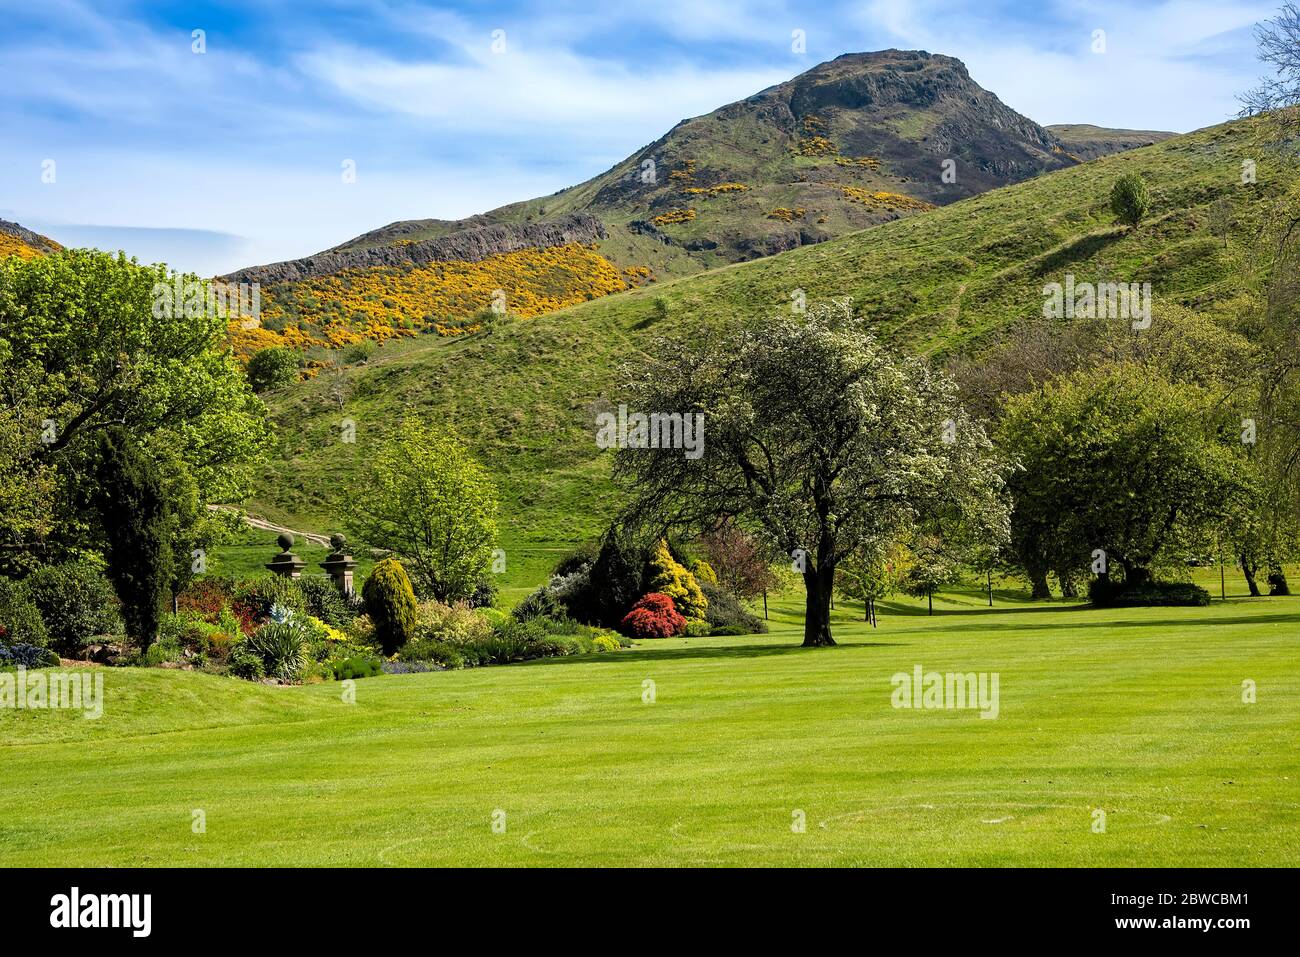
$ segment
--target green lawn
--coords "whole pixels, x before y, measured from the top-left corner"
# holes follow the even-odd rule
[[[340,684],[279,689],[173,670],[107,670],[105,716],[94,722],[68,712],[0,711],[5,778],[0,800],[0,849],[10,865],[751,865],[1291,865],[1300,857],[1300,598],[1227,601],[1207,608],[1098,611],[1063,603],[1034,607],[1002,594],[991,611],[973,594],[944,596],[931,618],[916,604],[889,604],[876,631],[854,620],[861,606],[837,610],[837,649],[801,650],[795,604],[775,605],[772,634],[741,639],[664,641],[619,653],[476,670],[358,681],[354,706],[340,701]],[[927,670],[1000,673],[1000,715],[987,721],[971,710],[894,710],[889,678],[918,664]],[[1257,682],[1258,702],[1242,703],[1242,680]],[[191,832],[193,809],[206,812],[206,834]],[[806,812],[806,833],[792,833],[793,812]],[[1106,810],[1106,833],[1091,830],[1097,808]],[[656,702],[641,701],[646,680],[655,682]],[[490,826],[497,809],[506,812],[504,834]]]

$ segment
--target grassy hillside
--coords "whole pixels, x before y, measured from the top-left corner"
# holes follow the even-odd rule
[[[618,502],[607,476],[607,455],[594,446],[594,415],[618,399],[616,369],[658,335],[689,337],[701,324],[768,315],[789,307],[793,291],[803,290],[809,299],[849,296],[856,310],[897,345],[924,353],[948,354],[974,348],[1015,320],[1042,314],[1042,286],[1072,272],[1079,281],[1151,281],[1156,299],[1202,307],[1236,296],[1243,282],[1238,254],[1256,241],[1271,200],[1295,178],[1295,167],[1280,167],[1251,145],[1251,124],[1237,122],[1095,161],[814,246],[610,297],[455,341],[423,337],[383,347],[368,364],[319,377],[268,397],[282,434],[280,455],[263,474],[250,510],[290,526],[328,533],[343,522],[350,495],[365,494],[361,478],[366,455],[405,413],[455,427],[498,479],[504,500],[503,533],[512,586],[538,581],[557,550],[599,530]],[[1107,203],[1110,185],[1130,169],[1145,176],[1153,196],[1152,216],[1137,231],[1116,227]],[[1240,164],[1247,157],[1259,161],[1258,184],[1240,184]],[[341,442],[340,422],[349,417],[357,423],[355,444]],[[1214,231],[1220,220],[1228,230],[1226,240]]]
[[[568,189],[458,221],[410,220],[390,224],[306,259],[238,271],[235,278],[260,280],[265,301],[262,329],[233,331],[241,354],[280,343],[306,350],[315,360],[360,338],[381,340],[427,330],[450,336],[469,326],[498,293],[512,312],[525,318],[634,286],[817,243],[1079,163],[1062,139],[1006,106],[975,82],[959,60],[918,50],[844,55],[752,96],[686,121],[600,175]],[[1066,127],[1089,157],[1154,141],[1163,135]],[[546,242],[560,249],[525,250],[499,234],[555,227],[576,217],[585,217],[584,236]]]
[[[106,671],[104,716],[95,722],[70,712],[0,710],[0,754],[6,769],[6,798],[0,805],[0,846],[12,866],[405,865],[700,865],[1287,866],[1300,855],[1300,810],[1296,798],[1300,698],[1295,627],[1300,598],[1231,601],[1206,608],[1100,612],[1062,605],[1031,607],[1002,599],[989,611],[975,595],[949,594],[931,619],[913,603],[887,604],[876,632],[852,621],[861,607],[837,611],[838,648],[800,649],[798,607],[780,608],[772,635],[740,639],[669,639],[626,652],[469,671],[372,678],[357,682],[355,705],[342,702],[339,684],[275,688],[193,673],[139,669]],[[891,707],[891,675],[924,670],[999,673],[999,717],[987,721],[971,710],[904,710]],[[1258,703],[1242,703],[1244,679],[1257,682]],[[1106,811],[1106,833],[1093,833],[1094,810]],[[194,810],[206,814],[206,834],[191,830]],[[806,832],[791,831],[794,811],[806,814]],[[655,703],[641,700],[646,680],[655,682]],[[490,826],[497,810],[505,812],[503,834]]]

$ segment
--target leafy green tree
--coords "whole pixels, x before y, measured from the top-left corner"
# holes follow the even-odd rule
[[[167,492],[168,506],[173,518],[170,547],[175,559],[172,565],[173,574],[169,586],[174,596],[180,594],[191,582],[211,571],[210,564],[213,552],[218,546],[240,540],[247,528],[237,511],[207,508],[203,490],[175,448],[155,441],[151,450]]]
[[[919,359],[894,355],[869,333],[844,302],[810,308],[806,316],[781,316],[683,344],[679,339],[660,341],[628,382],[629,409],[705,415],[703,454],[690,458],[679,448],[621,448],[613,472],[633,498],[626,518],[631,525],[707,529],[729,515],[762,530],[771,548],[784,552],[799,569],[806,592],[804,646],[831,646],[830,605],[838,563],[868,542],[895,539],[922,515],[943,509],[966,513],[994,539],[1005,535],[1006,509],[1000,495],[1002,480],[983,429],[957,405],[953,383]]]
[[[1228,512],[1233,501],[1249,494],[1249,476],[1236,426],[1226,420],[1216,394],[1193,385],[1170,383],[1147,365],[1119,364],[1077,373],[1052,383],[1037,392],[1010,398],[1000,432],[1002,447],[1021,464],[1008,481],[1015,504],[1012,516],[1013,540],[1022,548],[1042,547],[1036,560],[1046,567],[1090,567],[1098,550],[1107,570],[1118,565],[1128,586],[1140,587],[1150,580],[1157,564],[1204,537]],[[1027,523],[1034,529],[1027,537],[1016,530]]]
[[[26,486],[31,493],[12,507],[10,498],[0,495],[0,546],[8,552],[97,547],[93,523],[80,510],[92,491],[95,438],[110,428],[121,427],[157,462],[173,458],[192,484],[199,504],[241,500],[249,485],[252,469],[271,439],[266,407],[251,393],[241,367],[227,348],[227,321],[214,311],[169,304],[161,290],[174,290],[177,278],[162,266],[143,266],[132,260],[95,251],[75,250],[28,260],[11,257],[0,261],[0,444],[17,454],[0,456],[0,486]],[[191,275],[178,278],[194,294],[195,305],[207,295],[208,285]]]
[[[1233,399],[1234,416],[1251,417],[1250,402],[1255,391],[1254,370],[1259,369],[1258,348],[1238,330],[1240,303],[1229,304],[1221,310],[1201,309],[1194,311],[1166,301],[1155,304],[1152,327],[1134,336],[1129,320],[1103,316],[1066,323],[1040,320],[1014,325],[989,349],[955,364],[964,404],[996,423],[1003,418],[1008,396],[1035,392],[1054,380],[1113,363],[1136,363],[1150,369],[1157,377],[1196,386]],[[1091,563],[1090,548],[1054,509],[1037,509],[1034,496],[1016,495],[1007,570],[1023,572],[1030,581],[1033,599],[1050,599],[1049,574],[1055,573],[1068,597]],[[1265,434],[1261,417],[1260,445],[1279,434],[1275,429]],[[1011,485],[1023,485],[1028,477],[1013,472]]]
[[[52,530],[56,473],[52,466],[41,461],[38,456],[41,433],[40,422],[23,422],[16,409],[0,407],[0,573],[22,571],[25,557],[29,558]]]
[[[1130,227],[1136,227],[1149,211],[1150,199],[1148,190],[1142,177],[1136,173],[1127,173],[1120,176],[1113,185],[1110,195],[1110,206],[1118,221]]]
[[[364,583],[362,594],[364,608],[374,625],[376,635],[385,655],[392,655],[414,636],[416,621],[416,602],[411,582],[399,560],[389,558],[378,562]]]
[[[876,625],[875,604],[901,589],[911,566],[911,556],[906,547],[898,543],[874,543],[846,557],[837,568],[837,588],[843,597],[864,602],[864,620]]]
[[[296,352],[286,347],[272,347],[259,350],[250,358],[247,368],[248,382],[257,393],[289,385],[297,381],[299,372],[299,358]]]
[[[942,536],[932,531],[914,536],[909,544],[909,566],[901,581],[900,590],[909,596],[926,599],[929,613],[933,615],[933,596],[936,591],[959,580],[962,566],[956,552]]]
[[[122,427],[103,430],[97,437],[95,502],[106,543],[107,574],[122,605],[122,615],[129,633],[146,650],[155,639],[173,574],[171,547],[174,525],[162,479],[153,462]]]
[[[1253,458],[1250,464],[1252,479],[1249,492],[1233,504],[1216,536],[1220,559],[1230,555],[1239,564],[1251,595],[1261,596],[1258,580],[1262,574],[1267,579],[1271,594],[1288,594],[1289,590],[1283,567],[1300,556],[1300,518],[1291,506],[1293,492],[1275,469],[1275,464],[1267,459]]]
[[[1256,403],[1252,414],[1259,437],[1254,457],[1270,512],[1256,515],[1251,523],[1234,527],[1239,543],[1238,555],[1254,593],[1253,571],[1267,566],[1271,594],[1290,593],[1281,563],[1289,533],[1284,530],[1300,512],[1300,366],[1295,359],[1300,346],[1300,255],[1300,184],[1293,183],[1277,192],[1266,220],[1256,226],[1260,235],[1246,255],[1240,271],[1259,278],[1242,325],[1259,349],[1254,361],[1243,368],[1251,374]],[[1255,109],[1271,110],[1263,119],[1250,125],[1255,145],[1285,164],[1293,163],[1300,126],[1300,101],[1296,95],[1300,80],[1294,70],[1299,55],[1293,45],[1300,17],[1296,6],[1288,3],[1282,15],[1259,29],[1261,59],[1274,65],[1279,75],[1255,92]]]
[[[497,492],[485,471],[452,435],[411,418],[402,423],[395,437],[381,447],[375,456],[366,481],[353,504],[351,528],[358,539],[371,547],[393,551],[406,560],[418,595],[446,602],[469,599],[489,573],[497,534]]]

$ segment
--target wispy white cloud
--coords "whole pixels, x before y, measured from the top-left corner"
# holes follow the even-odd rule
[[[1278,0],[1053,0],[1039,5],[931,0],[846,0],[814,5],[782,0],[662,0],[624,4],[555,0],[504,4],[441,0],[433,8],[415,0],[325,0],[309,8],[239,0],[204,10],[202,23],[180,23],[169,6],[150,14],[147,1],[0,0],[0,66],[7,79],[0,114],[0,203],[17,217],[53,223],[208,230],[222,237],[178,247],[178,264],[208,272],[311,253],[394,219],[426,217],[455,218],[580,182],[663,134],[673,123],[739,99],[842,53],[891,47],[922,48],[963,58],[975,80],[1039,123],[1066,122],[1184,130],[1223,120],[1236,111],[1236,95],[1257,79],[1249,27],[1272,13]],[[190,28],[208,29],[208,53],[195,56],[190,50]],[[346,188],[338,172],[345,157],[359,163],[359,182]],[[40,183],[43,158],[59,161],[57,185]],[[1108,31],[1105,55],[1088,50],[1093,28]],[[807,55],[789,50],[792,29],[807,32]],[[492,53],[492,30],[505,30],[506,52]]]
[[[371,108],[437,120],[463,128],[532,129],[562,127],[572,131],[575,142],[593,138],[604,141],[630,130],[660,130],[680,119],[709,111],[787,77],[789,68],[702,69],[685,65],[643,71],[622,63],[596,60],[560,49],[538,50],[511,48],[508,36],[506,51],[497,55],[488,48],[464,47],[459,62],[400,61],[372,52],[345,47],[313,51],[298,58],[297,64],[304,74]]]

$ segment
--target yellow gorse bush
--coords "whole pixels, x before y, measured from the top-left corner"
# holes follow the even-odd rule
[[[379,341],[431,331],[447,336],[477,331],[478,324],[464,322],[496,304],[518,318],[530,318],[625,289],[650,279],[650,269],[635,266],[623,272],[589,245],[571,244],[499,254],[477,262],[437,261],[426,264],[347,271],[263,290],[261,325],[249,330],[232,321],[230,335],[236,353],[244,357],[269,346],[324,346],[338,348],[364,340]]]
[[[631,287],[640,286],[647,283],[655,281],[652,269],[646,266],[631,266],[623,269],[623,276],[627,284]]]
[[[675,209],[661,215],[654,217],[652,221],[655,225],[668,225],[684,223],[696,219],[696,212],[694,208],[686,209]]]
[[[706,187],[687,187],[682,191],[686,194],[709,197],[727,193],[747,191],[750,187],[746,184],[735,182],[726,182],[714,186]]]
[[[0,258],[15,256],[25,259],[33,259],[43,254],[39,250],[6,233],[0,233]]]
[[[873,170],[878,170],[880,166],[880,158],[871,156],[855,157],[836,156],[835,161],[837,166],[847,167],[851,166],[864,167]]]
[[[893,211],[902,210],[924,211],[935,208],[934,204],[902,194],[883,191],[873,191],[850,185],[838,185],[838,187],[847,198],[876,209]]]
[[[693,179],[696,172],[696,160],[687,160],[682,167],[669,173],[669,178],[674,180],[685,181]]]
[[[818,135],[799,139],[794,151],[797,155],[808,156],[829,156],[838,154],[838,146],[833,142],[825,137]]]
[[[776,219],[789,222],[796,218],[802,218],[806,213],[805,207],[797,207],[793,209],[783,207],[779,207],[767,213],[767,218],[772,219]]]

